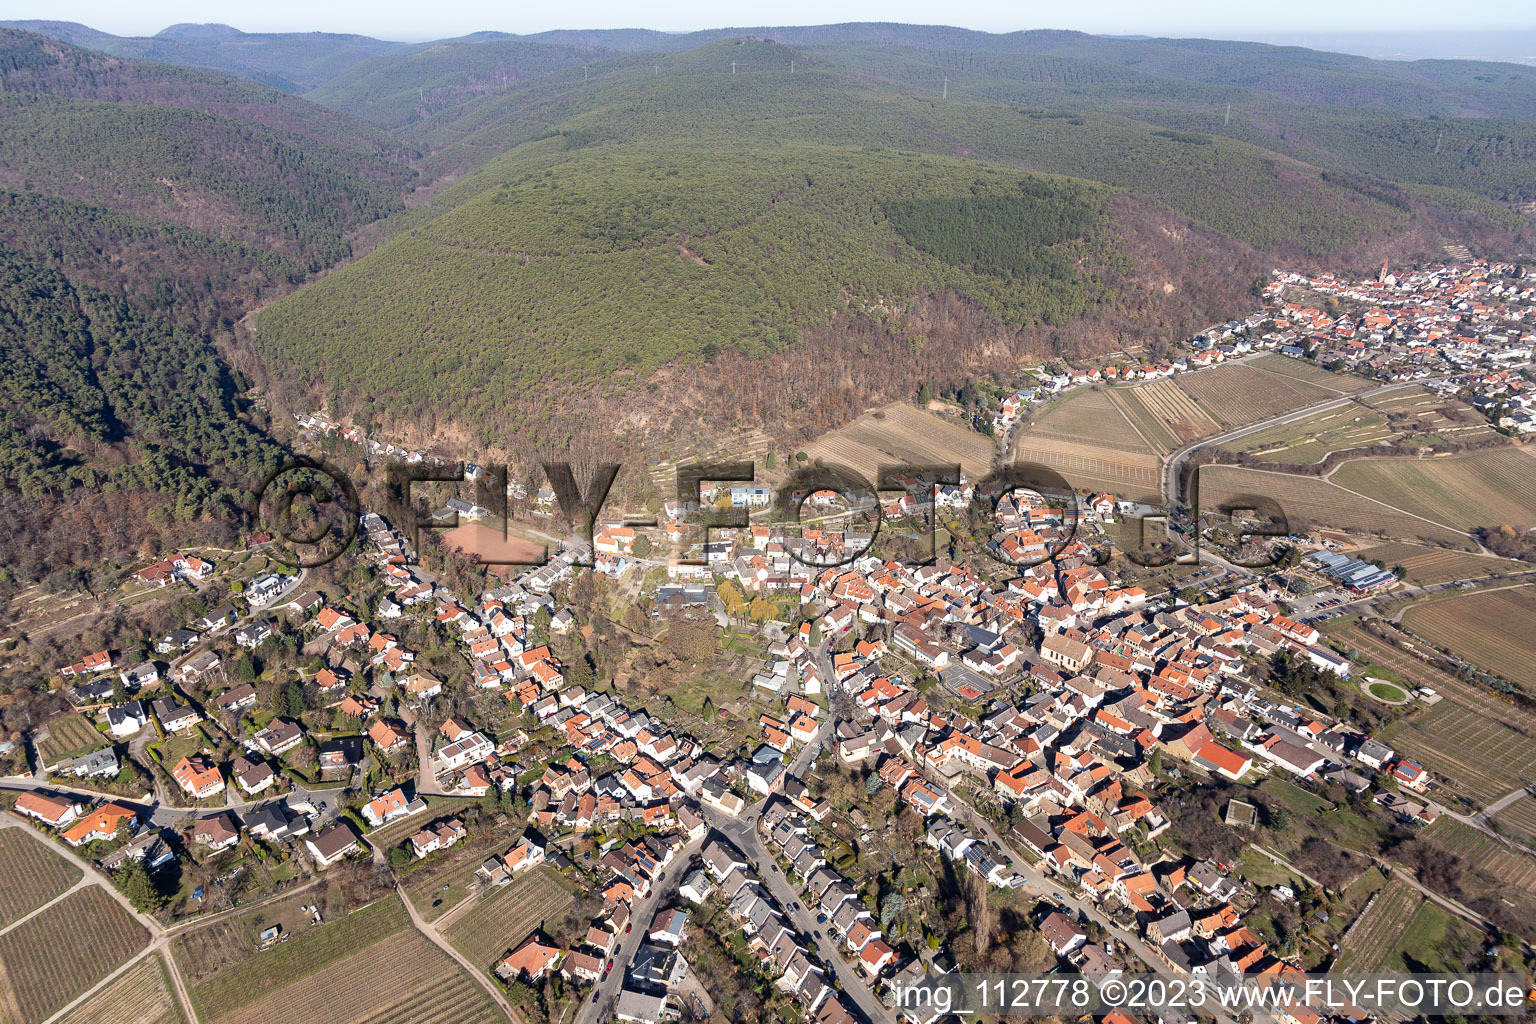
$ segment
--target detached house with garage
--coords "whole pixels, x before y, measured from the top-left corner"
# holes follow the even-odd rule
[[[34,818],[56,829],[66,826],[80,814],[82,809],[80,804],[66,798],[49,796],[35,792],[22,792],[17,798],[14,807],[17,813]]]

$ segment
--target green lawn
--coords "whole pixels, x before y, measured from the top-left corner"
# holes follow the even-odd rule
[[[1425,901],[1418,908],[1399,941],[1380,968],[1384,971],[1413,971],[1457,973],[1464,971],[1477,954],[1481,941],[1481,933],[1471,925],[1453,916],[1430,901]]]
[[[1369,691],[1371,695],[1385,701],[1397,703],[1407,700],[1408,694],[1398,686],[1385,682],[1376,682],[1369,685]]]
[[[1299,892],[1306,884],[1291,872],[1250,847],[1244,850],[1239,857],[1235,869],[1237,873],[1256,886],[1267,887],[1283,884],[1289,885]]]

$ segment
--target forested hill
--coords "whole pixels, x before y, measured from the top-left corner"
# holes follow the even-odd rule
[[[561,45],[510,40],[487,40],[468,43],[439,43],[396,58],[381,58],[360,62],[308,94],[307,98],[384,128],[397,129],[444,109],[457,108],[482,98],[505,93],[509,87],[563,68],[575,67],[615,55],[616,51],[603,47]]]
[[[34,580],[57,568],[83,565],[133,549],[164,527],[171,543],[195,534],[227,540],[237,534],[248,489],[278,462],[279,450],[237,405],[239,387],[204,336],[93,288],[73,285],[62,273],[0,245],[0,443],[6,487],[0,496],[10,527],[0,544],[1,584]]]
[[[0,548],[0,588],[63,568],[192,539],[229,542],[240,534],[244,498],[281,453],[265,431],[265,413],[246,396],[251,384],[230,371],[217,349],[242,316],[351,254],[350,233],[404,209],[403,194],[419,175],[402,157],[414,151],[372,126],[249,80],[209,71],[114,57],[29,33],[0,30],[0,444],[4,465],[0,503],[13,526]]]
[[[122,57],[207,68],[256,80],[291,93],[300,93],[319,85],[355,63],[380,54],[406,52],[414,48],[411,44],[384,41],[358,35],[323,33],[246,33],[224,25],[173,25],[152,37],[118,37],[77,23],[50,21],[1,22],[4,26],[29,31]]]
[[[350,117],[245,78],[168,63],[121,59],[32,33],[0,28],[0,90],[44,94],[62,98],[169,107],[232,118],[356,152],[380,156],[400,156],[399,140]]]
[[[332,111],[248,81],[204,71],[118,59],[26,33],[0,29],[0,186],[62,196],[176,224],[306,261],[313,270],[346,256],[345,232],[403,208],[401,193],[415,181],[416,172],[400,159],[403,149],[374,129]]]
[[[553,442],[572,420],[602,414],[634,435],[698,432],[697,412],[717,420],[799,426],[916,385],[916,374],[962,374],[1053,351],[1091,352],[1168,331],[1188,331],[1249,308],[1253,278],[1278,260],[1325,263],[1437,248],[1477,222],[1479,208],[1508,222],[1510,211],[1456,192],[1457,214],[1387,180],[1334,173],[1238,140],[1167,129],[1114,112],[1060,112],[930,95],[764,39],[735,39],[670,53],[622,55],[559,70],[431,112],[399,128],[444,167],[476,169],[394,224],[390,243],[261,312],[256,341],[283,394],[295,403],[328,400],[379,424],[476,436],[486,444]],[[776,383],[803,375],[809,385],[795,396]],[[388,82],[387,59],[357,68]],[[928,320],[942,306],[947,334]]]
[[[847,51],[858,61],[857,51],[912,49],[950,53],[1051,57],[1063,63],[1120,67],[1140,78],[1231,88],[1302,104],[1384,109],[1411,116],[1487,116],[1529,119],[1536,114],[1536,68],[1507,63],[1441,60],[1387,61],[1302,48],[1225,40],[1161,38],[1118,38],[1071,31],[1039,30],[991,33],[940,25],[853,23],[805,26],[731,27],[678,34],[642,29],[550,31],[522,36],[492,31],[429,43],[391,42],[362,36],[324,33],[246,33],[225,25],[174,25],[152,37],[124,38],[69,22],[0,22],[107,53],[229,71],[298,92],[319,88],[376,57],[400,56],[443,45],[512,42],[634,53],[681,52],[730,38],[757,37],[816,52]]]

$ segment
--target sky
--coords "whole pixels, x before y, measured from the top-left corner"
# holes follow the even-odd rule
[[[311,31],[348,32],[405,41],[450,37],[480,30],[532,33],[551,29],[641,27],[672,31],[751,25],[810,25],[846,21],[887,21],[952,25],[994,32],[1044,28],[1074,29],[1105,34],[1175,35],[1305,42],[1306,38],[1352,39],[1354,53],[1382,45],[1372,37],[1386,31],[1409,40],[1398,48],[1427,49],[1449,57],[1461,49],[1499,45],[1536,56],[1536,4],[1489,0],[1292,0],[1282,4],[1233,3],[1229,0],[1107,0],[1067,5],[1036,0],[952,0],[941,4],[912,0],[749,0],[725,6],[711,0],[665,0],[645,6],[619,0],[587,0],[565,4],[499,3],[488,0],[448,0],[436,3],[395,0],[263,0],[262,4],[181,0],[6,0],[4,18],[77,21],[117,35],[149,35],[178,22],[222,22],[246,31]],[[1444,39],[1449,29],[1477,38]]]

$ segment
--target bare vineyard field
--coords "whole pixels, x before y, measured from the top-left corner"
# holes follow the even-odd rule
[[[1440,703],[1390,724],[1383,738],[1402,753],[1424,763],[1444,786],[1484,806],[1536,778],[1536,717],[1474,685],[1455,679],[1354,625],[1330,625],[1328,636],[1364,660],[1386,667],[1415,687],[1431,687],[1443,695]]]
[[[142,959],[106,987],[61,1018],[60,1024],[186,1024],[180,1005],[172,990],[163,959],[156,954]]]
[[[1314,477],[1225,466],[1207,466],[1200,471],[1200,502],[1203,507],[1214,508],[1224,501],[1244,494],[1272,498],[1286,513],[1294,530],[1299,523],[1329,526],[1360,534],[1387,535],[1397,538],[1418,538],[1463,547],[1471,546],[1470,539],[1450,529],[1417,519],[1383,503]]]
[[[92,986],[141,949],[149,939],[146,932],[105,890],[93,885],[71,895],[46,913],[31,919],[0,936],[0,1018],[18,1024],[38,1024]]]
[[[1393,723],[1384,733],[1386,740],[1401,752],[1423,762],[1444,786],[1466,795],[1480,805],[1486,805],[1536,778],[1536,738],[1518,731],[1505,724],[1446,699],[1409,720]]]
[[[1271,372],[1248,364],[1231,364],[1180,376],[1174,379],[1180,389],[1198,403],[1200,409],[1224,427],[1235,427],[1335,397],[1337,392],[1289,376]]]
[[[1363,459],[1346,462],[1331,475],[1332,482],[1406,511],[1466,532],[1480,526],[1507,524],[1520,528],[1536,526],[1536,457],[1526,448],[1506,447],[1467,455],[1425,459]]]
[[[1423,900],[1418,891],[1406,883],[1393,881],[1376,894],[1363,915],[1347,932],[1348,940],[1333,967],[1334,972],[1368,972],[1379,968],[1388,959]]]
[[[1072,486],[1088,490],[1106,490],[1132,497],[1143,496],[1158,502],[1161,461],[1159,456],[1149,453],[1139,454],[1027,433],[1017,441],[1014,459],[1034,462],[1056,469]]]
[[[446,932],[451,944],[473,962],[489,968],[494,961],[545,921],[560,916],[573,902],[573,898],[553,870],[541,867],[508,884],[477,898],[476,903],[455,919]]]
[[[107,746],[110,741],[80,714],[72,712],[54,719],[47,724],[48,737],[39,744],[39,753],[45,764],[50,765],[63,758],[74,756]]]
[[[434,854],[423,862],[410,864],[410,870],[400,876],[407,897],[420,916],[426,921],[435,921],[469,896],[475,884],[475,872],[487,857],[506,853],[507,843],[495,829],[491,835],[459,844],[444,853]]]
[[[293,932],[288,940],[262,953],[251,947],[243,960],[220,968],[211,976],[189,987],[189,994],[200,1020],[211,1020],[231,1014],[239,1008],[348,957],[407,927],[404,908],[392,893],[355,912],[307,930]],[[178,963],[184,963],[181,939],[177,942]]]
[[[1486,873],[1532,896],[1536,896],[1536,859],[1511,848],[1476,828],[1443,816],[1423,833],[1426,839],[1443,849],[1456,854]]]
[[[1367,560],[1378,560],[1390,567],[1402,564],[1409,582],[1419,584],[1429,584],[1462,579],[1474,579],[1509,569],[1513,564],[1505,560],[1459,551],[1395,542],[1365,547],[1352,555]]]
[[[1517,841],[1529,846],[1536,846],[1536,797],[1528,795],[1505,807],[1494,817],[1503,832],[1514,837]]]
[[[328,1024],[415,1024],[435,1020],[482,1024],[505,1021],[505,1017],[484,991],[445,954],[414,930],[404,929],[334,960],[325,971],[313,971],[217,1018],[202,1017],[214,1024],[241,1024],[246,1021],[261,1021],[265,1024],[305,1024],[323,1019]]]
[[[1106,392],[1126,420],[1134,426],[1138,436],[1159,452],[1165,454],[1180,446],[1181,442],[1178,436],[1164,420],[1154,415],[1134,394],[1135,387],[1115,387]]]
[[[1250,453],[1262,461],[1298,465],[1315,464],[1333,452],[1365,447],[1396,435],[1383,415],[1350,404],[1254,433],[1223,445],[1224,450]]]
[[[1053,402],[1029,426],[1022,436],[1028,438],[1051,438],[1120,450],[1129,453],[1155,454],[1162,450],[1149,438],[1142,435],[1139,425],[1130,419],[1108,389],[1087,388],[1075,391]]]
[[[9,925],[60,894],[80,880],[81,872],[66,860],[50,851],[47,846],[26,833],[24,828],[7,828],[0,831],[0,926]]]
[[[1122,392],[1121,396],[1125,401],[1139,404],[1144,416],[1173,436],[1176,446],[1218,433],[1221,426],[1172,380],[1164,379],[1139,385]]]
[[[883,464],[930,464],[959,463],[969,480],[980,480],[991,471],[994,447],[991,439],[950,421],[905,403],[896,403],[875,412],[865,414],[846,426],[833,431],[808,444],[804,449],[810,458],[849,468],[861,474],[872,483],[877,480],[878,467]]]
[[[1250,367],[1285,376],[1332,391],[1350,394],[1371,388],[1373,382],[1365,378],[1345,373],[1335,373],[1313,363],[1274,353],[1265,353],[1247,362]]]
[[[1536,587],[1524,586],[1473,593],[1423,604],[1406,610],[1402,622],[1413,632],[1524,688],[1536,691]]]

